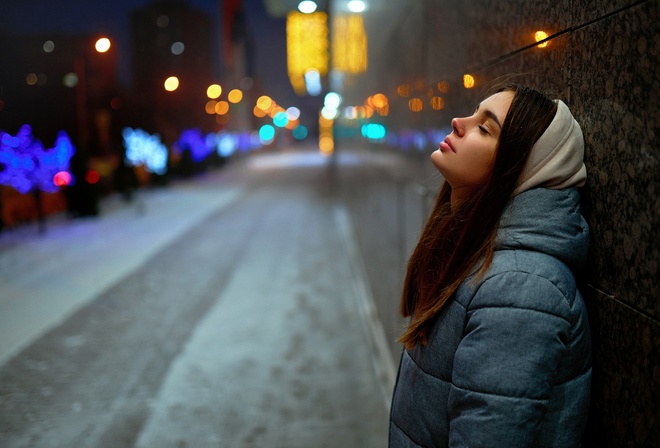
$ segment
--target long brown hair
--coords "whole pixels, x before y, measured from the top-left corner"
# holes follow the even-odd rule
[[[472,272],[483,274],[492,261],[496,231],[503,211],[514,190],[519,176],[534,144],[549,125],[556,114],[557,106],[551,99],[534,89],[514,84],[507,84],[493,89],[490,94],[506,91],[514,92],[514,97],[503,124],[496,150],[493,168],[483,184],[474,187],[468,198],[452,209],[450,201],[451,188],[446,181],[441,189],[431,214],[424,228],[419,241],[409,260],[401,298],[401,314],[405,317],[411,317],[408,328],[399,339],[408,350],[420,343],[425,345],[435,319],[459,286]]]

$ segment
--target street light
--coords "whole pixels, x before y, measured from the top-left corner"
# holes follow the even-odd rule
[[[109,39],[105,37],[102,37],[97,40],[95,44],[95,48],[97,52],[101,53],[105,53],[106,52],[110,49],[111,45],[111,43]]]
[[[74,59],[74,71],[77,77],[77,81],[75,85],[77,112],[79,143],[82,148],[86,148],[89,142],[88,100],[87,79],[87,60],[86,56],[87,52],[87,48],[83,48],[82,54],[77,54]],[[111,46],[111,41],[106,37],[101,37],[95,41],[94,48],[97,53],[107,53]]]
[[[170,76],[165,80],[164,85],[165,90],[169,91],[170,92],[175,91],[179,86],[179,81],[178,77],[174,76]]]

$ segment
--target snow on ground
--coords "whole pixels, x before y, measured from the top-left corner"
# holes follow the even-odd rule
[[[187,182],[172,185],[167,188],[140,191],[131,203],[124,202],[117,196],[108,197],[101,204],[101,214],[97,217],[71,220],[63,216],[57,216],[48,220],[46,234],[37,234],[36,225],[0,232],[0,365],[33,340],[65,319],[105,289],[139,266],[161,249],[211,213],[229,204],[240,195],[240,186],[214,185],[213,178],[216,172],[203,182],[204,187]]]

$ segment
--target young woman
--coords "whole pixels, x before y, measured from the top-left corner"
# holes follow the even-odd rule
[[[452,132],[431,156],[431,161],[446,180],[408,265],[401,301],[401,313],[411,320],[401,339],[404,347],[392,403],[390,427],[390,447],[578,447],[587,416],[591,377],[591,348],[587,315],[572,272],[586,261],[589,239],[588,227],[581,214],[578,189],[586,180],[581,129],[563,102],[551,100],[534,89],[507,84],[479,104],[472,116],[452,120]]]

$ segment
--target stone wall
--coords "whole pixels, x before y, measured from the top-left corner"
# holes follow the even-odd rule
[[[470,113],[482,97],[489,83],[501,76],[515,74],[520,82],[529,84],[566,101],[581,125],[585,136],[588,181],[583,191],[584,211],[592,230],[590,261],[583,291],[589,308],[594,348],[594,383],[589,425],[584,442],[584,446],[613,447],[660,446],[658,411],[660,370],[658,347],[660,340],[658,288],[660,189],[658,167],[660,152],[658,147],[660,74],[658,60],[660,52],[659,1],[614,0],[605,2],[594,0],[529,1],[525,0],[370,0],[364,16],[369,48],[368,72],[344,78],[343,92],[347,103],[360,104],[370,95],[383,92],[389,100],[389,115],[377,118],[389,128],[389,146],[411,158],[423,160],[414,176],[404,181],[407,193],[392,187],[393,194],[428,206],[428,195],[410,194],[417,189],[435,190],[440,183],[430,173],[426,160],[439,142],[433,138],[449,131],[450,118]],[[409,212],[418,208],[402,202],[401,217],[370,215],[381,224],[420,230],[421,220]],[[375,296],[391,294],[383,303],[397,302],[401,277],[394,275],[395,280],[382,280],[382,274],[370,273]],[[389,337],[399,331],[395,306],[378,307]],[[423,110],[414,113],[408,106],[412,97],[422,100]],[[389,240],[377,248],[371,236],[370,253],[388,251]],[[547,33],[547,45],[540,47],[535,38],[537,30]],[[430,105],[432,96],[441,96],[443,107],[435,111]],[[473,76],[474,86],[468,89],[464,84],[464,74]],[[415,238],[407,238],[404,244],[409,252]],[[334,14],[341,14],[341,2],[335,2]],[[367,239],[368,229],[356,231]],[[392,344],[396,360],[400,348]],[[405,265],[403,259],[390,267]]]

